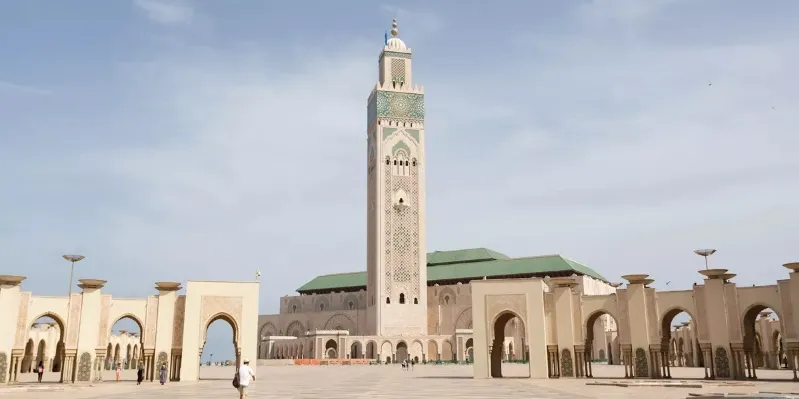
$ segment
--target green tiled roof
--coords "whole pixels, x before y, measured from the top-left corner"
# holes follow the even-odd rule
[[[519,258],[510,258],[500,253],[483,248],[456,251],[436,252],[427,254],[428,264],[428,283],[434,283],[439,281],[477,279],[485,277],[495,277],[536,274],[541,275],[548,273],[572,271],[577,274],[590,276],[604,281],[608,281],[591,268],[558,255],[553,255]],[[296,290],[300,293],[362,287],[367,286],[367,276],[366,272],[320,275]]]
[[[442,265],[460,263],[477,262],[504,259],[509,259],[509,257],[504,254],[485,248],[475,248],[471,249],[467,249],[451,251],[437,251],[427,254],[427,266]]]

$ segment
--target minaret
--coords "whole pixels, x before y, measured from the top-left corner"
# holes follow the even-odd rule
[[[396,18],[392,23],[391,38],[387,40],[379,58],[379,80],[368,99],[367,132],[368,139],[367,184],[367,272],[368,276],[367,335],[427,335],[427,283],[425,236],[425,212],[424,101],[423,88],[413,86],[411,49],[398,37]]]

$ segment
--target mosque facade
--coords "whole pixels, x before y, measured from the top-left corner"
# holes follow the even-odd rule
[[[414,82],[412,50],[398,37],[396,19],[378,59],[378,80],[367,100],[367,216],[366,271],[318,276],[297,290],[298,295],[281,297],[279,314],[259,316],[259,359],[365,359],[396,362],[411,359],[416,361],[467,360],[471,355],[472,340],[471,281],[477,279],[518,278],[573,276],[579,281],[579,290],[587,295],[611,294],[616,288],[592,269],[559,255],[512,258],[491,249],[477,248],[426,253],[425,119],[424,88]],[[593,356],[610,360],[619,353],[613,319],[604,317],[596,323],[595,335],[601,342]],[[508,324],[503,356],[510,361],[524,359],[524,327],[519,319]]]

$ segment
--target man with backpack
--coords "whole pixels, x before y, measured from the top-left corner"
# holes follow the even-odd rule
[[[249,366],[249,360],[245,358],[243,361],[243,365],[239,368],[234,378],[233,382],[233,386],[237,388],[240,395],[240,399],[244,399],[247,395],[248,386],[251,380],[255,380],[255,376],[253,370]]]

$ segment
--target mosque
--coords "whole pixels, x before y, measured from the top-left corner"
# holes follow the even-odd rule
[[[397,21],[393,21],[390,39],[386,40],[378,60],[378,81],[367,100],[367,271],[317,276],[297,290],[298,295],[280,298],[280,314],[259,316],[259,359],[369,359],[383,362],[468,360],[472,353],[472,318],[470,281],[484,279],[521,279],[572,276],[577,280],[577,290],[586,295],[603,295],[615,292],[615,286],[591,268],[560,255],[549,255],[512,258],[491,249],[481,248],[426,252],[425,121],[424,88],[414,83],[412,50],[398,37]],[[594,358],[613,362],[620,357],[615,322],[606,314],[594,323]],[[502,351],[505,360],[521,360],[525,358],[524,324],[517,317],[507,325]]]

